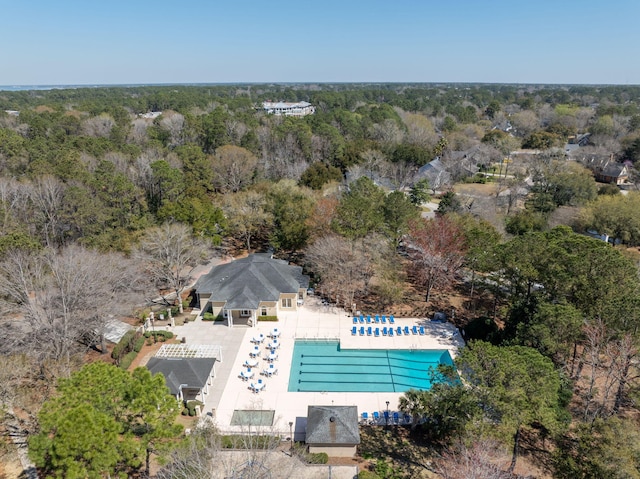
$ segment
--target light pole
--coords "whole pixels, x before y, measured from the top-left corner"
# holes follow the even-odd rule
[[[386,423],[385,427],[388,431],[389,420],[389,416],[390,412],[389,411],[389,407],[390,401],[387,400],[386,402],[386,406],[385,423]]]
[[[292,431],[293,421],[289,421],[290,437],[290,453],[293,454],[293,433]]]

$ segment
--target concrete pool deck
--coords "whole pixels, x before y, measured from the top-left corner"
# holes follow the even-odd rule
[[[186,344],[210,344],[223,346],[223,361],[216,365],[216,376],[206,400],[205,412],[214,411],[214,422],[222,432],[237,432],[237,428],[230,425],[233,412],[239,409],[275,410],[274,429],[284,437],[289,435],[289,422],[294,422],[295,440],[304,440],[308,405],[356,405],[360,416],[365,411],[371,416],[375,410],[381,413],[387,409],[386,400],[391,411],[397,410],[398,399],[403,393],[341,392],[288,392],[288,385],[295,339],[316,339],[339,340],[342,349],[446,349],[454,359],[458,348],[465,344],[456,327],[448,323],[437,323],[417,318],[395,318],[395,326],[424,326],[426,331],[424,336],[417,335],[386,337],[352,335],[353,318],[342,309],[321,304],[317,298],[310,297],[297,312],[279,312],[279,322],[259,322],[256,327],[236,326],[229,328],[225,324],[204,322],[199,319],[174,329],[178,337],[186,337]],[[264,359],[268,338],[260,347],[262,355],[255,370],[256,376],[251,380],[243,381],[239,376],[254,346],[251,342],[252,337],[259,334],[268,335],[275,326],[281,332],[280,339],[279,358],[272,363],[278,368],[278,374],[267,378],[258,374],[270,364]],[[260,378],[266,383],[266,388],[258,393],[251,392],[248,385]],[[371,324],[372,328],[383,328],[383,324]]]

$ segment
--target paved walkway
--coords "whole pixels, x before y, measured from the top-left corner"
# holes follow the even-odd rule
[[[352,336],[352,318],[339,308],[323,305],[315,298],[308,298],[305,305],[296,312],[280,313],[278,323],[260,322],[254,328],[243,326],[228,327],[222,322],[205,322],[198,320],[173,329],[179,338],[184,336],[188,344],[222,345],[223,361],[216,365],[216,377],[206,399],[205,412],[215,411],[215,423],[222,431],[236,432],[230,424],[232,415],[235,409],[264,409],[275,410],[275,430],[284,437],[289,435],[289,422],[294,422],[295,440],[304,440],[308,405],[356,405],[359,413],[386,410],[386,400],[390,403],[389,408],[395,411],[401,393],[288,392],[288,385],[295,339],[340,339],[342,347],[352,349],[448,349],[453,357],[464,342],[453,324],[432,322],[424,318],[396,318],[396,327],[423,325],[428,332],[425,336],[413,335],[396,337]],[[279,358],[275,363],[279,370],[278,374],[262,380],[267,384],[265,390],[257,394],[249,391],[249,384],[238,377],[254,345],[250,341],[254,335],[261,334],[268,335],[275,325],[281,332]],[[259,360],[259,371],[267,365],[266,361]]]

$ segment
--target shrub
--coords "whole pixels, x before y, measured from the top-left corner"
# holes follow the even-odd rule
[[[278,317],[276,316],[258,316],[258,321],[272,322],[276,322],[278,321]]]
[[[280,442],[280,439],[276,437],[267,435],[250,436],[236,435],[223,435],[221,438],[221,447],[225,449],[244,449],[250,444],[252,448],[259,449],[268,449]]]
[[[311,464],[327,464],[328,462],[328,454],[326,453],[310,453],[307,458],[307,462]]]
[[[119,367],[123,369],[127,370],[133,361],[137,356],[137,352],[133,351],[132,351],[128,353],[120,360],[119,365]]]
[[[203,403],[197,400],[189,400],[191,401],[187,401],[186,406],[188,413],[189,416],[195,416],[196,414],[196,406],[198,406],[202,407]]]
[[[135,351],[137,354],[141,350],[145,343],[146,338],[144,336],[140,336],[135,342],[134,344],[133,351]]]
[[[161,330],[157,331],[148,331],[144,333],[144,337],[149,338],[155,337],[156,341],[164,341],[167,339],[171,339],[175,336],[174,335],[171,331],[166,331]]]
[[[363,470],[358,473],[357,479],[382,479],[378,475],[373,472],[367,470]]]
[[[182,301],[183,310],[189,307],[193,299],[193,296],[188,296],[187,298]]]
[[[164,315],[165,320],[168,319],[169,315],[169,309],[171,313],[171,316],[175,316],[179,314],[180,310],[179,306],[174,306],[172,307],[160,312],[160,313]]]
[[[124,353],[128,352],[132,349],[132,345],[138,333],[134,330],[128,330],[123,336],[113,349],[111,355],[114,360],[119,361],[121,357]]]
[[[202,320],[205,321],[215,321],[216,317],[213,313],[207,312],[203,314]]]

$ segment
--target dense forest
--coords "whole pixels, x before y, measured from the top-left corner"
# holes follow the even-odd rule
[[[429,391],[409,391],[401,401],[403,409],[417,419],[408,436],[422,451],[410,460],[435,477],[511,477],[522,454],[547,478],[640,478],[640,444],[638,363],[640,206],[634,166],[640,159],[640,87],[446,84],[338,84],[240,85],[115,87],[0,92],[0,299],[4,336],[0,349],[5,366],[0,374],[0,393],[7,434],[19,430],[30,442],[37,465],[51,477],[72,476],[68,463],[52,461],[46,443],[59,411],[70,408],[80,419],[92,422],[70,393],[84,378],[90,386],[77,401],[89,401],[109,369],[82,370],[87,350],[107,351],[102,327],[106,316],[137,316],[162,289],[181,295],[186,281],[162,252],[167,249],[181,253],[181,271],[213,255],[270,250],[305,267],[319,293],[344,308],[384,308],[427,316],[450,305],[449,293],[465,298],[455,319],[469,343],[455,363],[464,381],[441,381]],[[161,417],[135,441],[119,443],[129,451],[112,450],[99,471],[134,475],[145,468],[160,439],[169,443],[179,433],[158,427]],[[127,396],[127,388],[153,391],[157,384],[140,372],[124,377],[118,369],[118,398],[136,414],[140,405]],[[262,101],[309,101],[316,109],[315,114],[297,118],[265,114]],[[627,172],[623,187],[594,180],[611,165]],[[376,477],[416,477],[416,471],[390,459],[389,471]],[[112,439],[126,429],[136,436],[139,424],[111,425]],[[72,477],[94,477],[90,463]],[[585,235],[589,232],[611,238],[612,244]],[[163,477],[177,477],[168,465]]]

